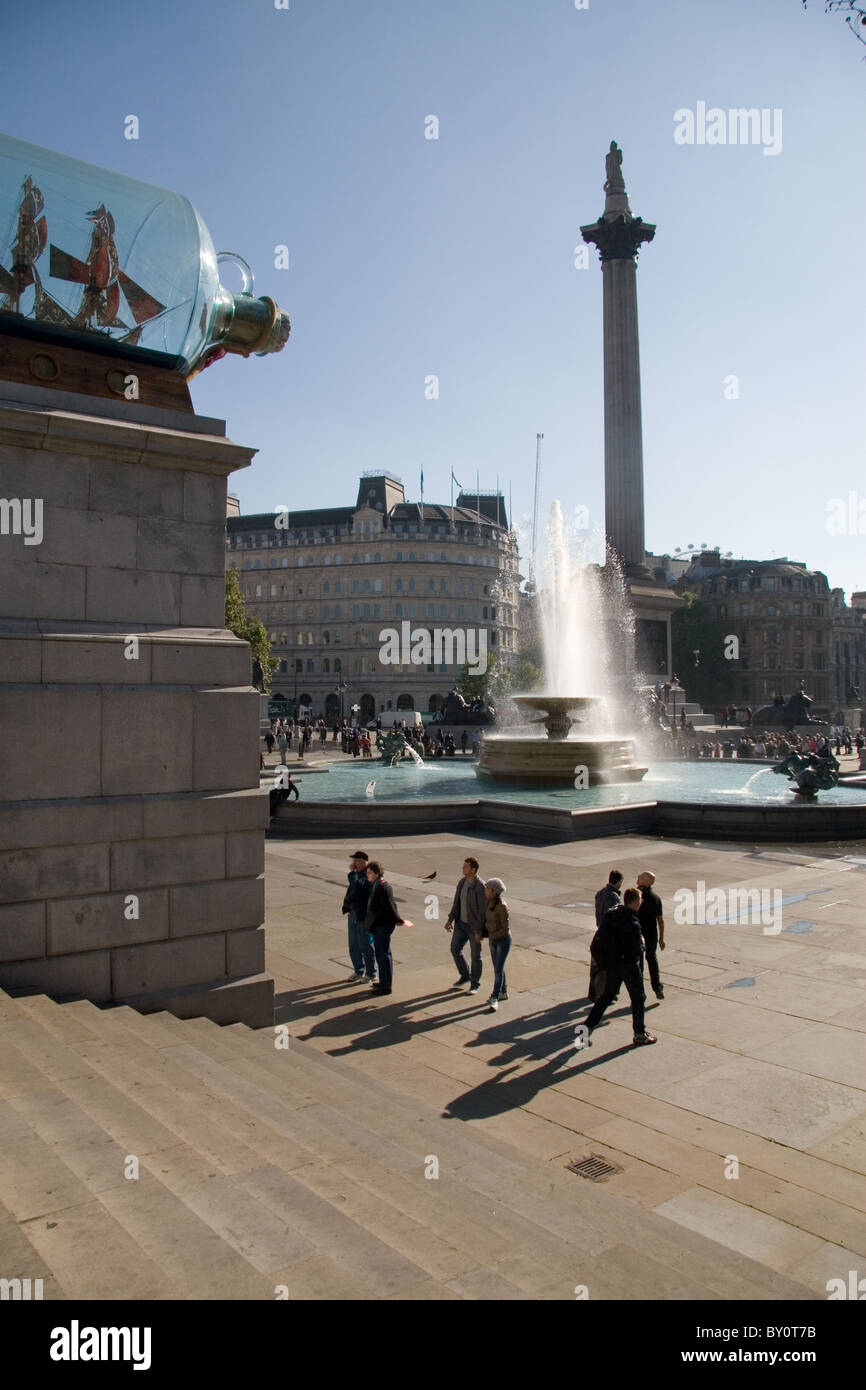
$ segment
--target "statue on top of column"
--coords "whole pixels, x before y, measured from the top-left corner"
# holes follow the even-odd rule
[[[622,151],[615,141],[611,141],[609,152],[606,156],[606,180],[604,186],[604,192],[625,192],[625,185],[622,170]]]

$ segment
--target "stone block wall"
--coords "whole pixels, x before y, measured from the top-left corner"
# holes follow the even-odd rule
[[[27,406],[0,401],[0,498],[41,500],[42,542],[29,545],[21,534],[0,534],[0,984],[3,988],[118,1002],[262,1025],[272,1021],[273,984],[264,972],[264,831],[268,817],[267,797],[259,792],[259,695],[251,688],[249,647],[224,630],[225,499],[227,473],[248,464],[252,454],[219,436],[139,424],[128,418],[104,419]]]

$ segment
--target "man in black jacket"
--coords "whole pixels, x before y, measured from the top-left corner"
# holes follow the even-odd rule
[[[637,912],[641,899],[637,888],[626,889],[622,904],[609,910],[603,918],[596,940],[596,953],[601,967],[607,973],[604,993],[597,999],[585,1022],[589,1035],[597,1027],[606,1010],[615,999],[621,984],[625,983],[631,1002],[635,1046],[655,1043],[657,1038],[646,1031],[644,1022],[645,994],[643,983],[643,940]]]
[[[613,868],[609,874],[608,883],[595,894],[595,917],[598,930],[608,910],[621,904],[621,888],[623,880],[623,872]],[[587,997],[594,1001],[599,998],[604,989],[605,983],[604,975],[594,951],[596,939],[595,936],[590,946],[590,976]]]
[[[348,949],[354,972],[349,981],[354,983],[366,980],[370,984],[375,983],[376,971],[374,952],[365,923],[365,919],[372,887],[367,875],[368,855],[363,851],[356,851],[351,858],[349,871],[347,876],[348,884],[342,907],[343,914],[348,914]]]
[[[397,909],[392,887],[385,881],[383,867],[376,861],[370,861],[367,866],[366,874],[371,887],[371,891],[365,921],[365,929],[372,934],[376,959],[379,969],[379,984],[373,984],[371,993],[387,995],[392,993],[393,963],[390,946],[390,939],[395,925],[402,924],[403,920]]]

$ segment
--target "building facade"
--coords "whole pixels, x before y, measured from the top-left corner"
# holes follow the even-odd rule
[[[845,603],[842,589],[831,590],[826,575],[786,558],[763,561],[729,559],[716,552],[702,552],[678,582],[680,589],[695,592],[705,601],[717,626],[720,643],[736,636],[736,654],[730,658],[735,702],[756,708],[771,701],[778,695],[789,695],[802,685],[813,700],[815,715],[833,720],[854,702],[847,697],[857,688],[862,694],[866,652],[866,608]]]
[[[237,570],[248,613],[264,622],[279,666],[272,678],[272,696],[329,720],[352,716],[364,723],[389,710],[435,712],[459,677],[465,661],[478,668],[496,659],[509,668],[518,652],[518,561],[516,537],[508,527],[503,495],[461,493],[455,506],[406,502],[401,479],[384,472],[362,474],[355,505],[307,511],[227,516],[227,566]],[[419,637],[429,633],[429,660]]]

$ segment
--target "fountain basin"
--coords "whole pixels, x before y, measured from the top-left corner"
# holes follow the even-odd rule
[[[581,768],[586,770],[584,785],[591,786],[639,781],[646,775],[647,767],[636,764],[633,740],[609,736],[580,737],[560,739],[530,737],[511,737],[503,735],[485,737],[475,769],[476,778],[528,787],[574,787]]]
[[[590,696],[566,697],[535,693],[512,696],[514,703],[523,711],[540,710],[548,737],[496,735],[484,738],[475,772],[478,779],[511,783],[526,787],[583,787],[610,783],[637,782],[645,776],[647,768],[636,763],[633,740],[614,736],[571,735],[570,730],[577,720],[577,715],[599,703],[598,698]]]

